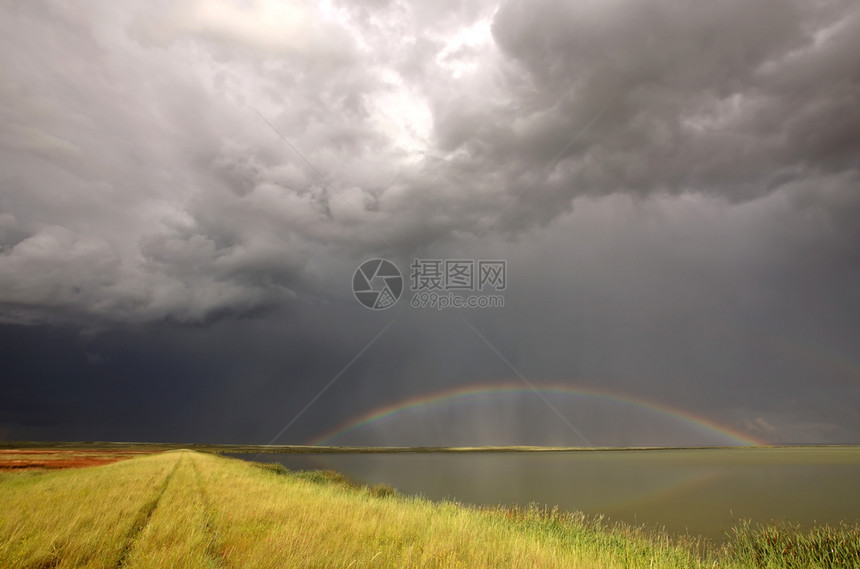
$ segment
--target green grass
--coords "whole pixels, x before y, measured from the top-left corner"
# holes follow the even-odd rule
[[[732,555],[748,567],[803,569],[813,567],[860,567],[860,527],[843,524],[835,527],[829,526],[821,526],[805,530],[797,526],[788,524],[766,526],[754,528],[748,522],[733,528]]]
[[[292,472],[277,465],[262,465],[191,451],[172,451],[92,468],[39,473],[22,472],[0,473],[0,568],[94,567],[306,568],[432,567],[641,568],[860,567],[860,536],[856,527],[817,528],[806,533],[795,527],[757,528],[741,525],[727,546],[708,550],[703,542],[674,540],[666,535],[623,526],[611,526],[579,514],[539,508],[472,508],[457,504],[401,496],[386,486],[363,487],[332,471]]]

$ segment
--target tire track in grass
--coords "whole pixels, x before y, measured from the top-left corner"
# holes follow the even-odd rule
[[[206,551],[210,558],[217,561],[221,567],[230,567],[227,559],[219,547],[220,537],[215,526],[210,497],[204,486],[203,480],[196,459],[192,456],[191,463],[204,512],[204,527],[210,538]]]
[[[179,457],[175,462],[173,468],[165,478],[153,499],[146,503],[138,513],[126,537],[126,542],[115,565],[116,569],[122,569],[125,565],[129,555],[138,537],[145,528],[153,514],[166,490],[170,481],[177,470],[184,457]]]

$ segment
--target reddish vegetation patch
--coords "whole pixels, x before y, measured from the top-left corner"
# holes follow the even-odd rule
[[[109,451],[90,449],[79,450],[25,449],[12,449],[4,450],[0,449],[0,470],[37,469],[52,469],[75,468],[107,464],[145,454],[149,454],[156,451]]]

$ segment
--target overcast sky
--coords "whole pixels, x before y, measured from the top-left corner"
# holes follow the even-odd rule
[[[597,1],[203,1],[80,2],[11,0],[0,9],[0,439],[141,440],[303,443],[371,409],[447,389],[503,381],[539,386],[549,382],[651,401],[765,442],[860,442],[860,12],[856,3],[833,0]],[[628,422],[629,408],[550,395],[536,399],[486,396],[456,422],[445,405],[398,419],[398,443],[467,444],[624,444],[719,443],[685,423],[642,411],[641,424]],[[410,307],[409,265],[415,259],[507,260],[505,307],[438,311]],[[363,261],[378,257],[392,260],[404,274],[407,291],[386,310],[367,310],[352,295],[353,272]],[[379,429],[358,433],[368,445],[392,441]]]

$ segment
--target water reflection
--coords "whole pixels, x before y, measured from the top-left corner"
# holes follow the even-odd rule
[[[834,523],[840,520],[860,521],[860,448],[809,448],[801,449],[731,449],[570,452],[566,453],[261,455],[256,460],[280,463],[291,469],[334,469],[364,483],[385,483],[406,494],[421,495],[431,499],[450,499],[481,505],[526,505],[535,503],[608,516],[612,520],[663,527],[672,532],[702,535],[719,540],[734,521],[745,518],[761,521],[785,519],[802,523]]]

